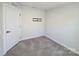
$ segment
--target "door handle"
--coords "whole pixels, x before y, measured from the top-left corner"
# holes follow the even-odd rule
[[[10,33],[12,31],[6,31],[6,33]]]

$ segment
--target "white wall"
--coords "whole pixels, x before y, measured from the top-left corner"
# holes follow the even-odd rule
[[[21,35],[22,37],[21,33],[22,35],[21,30],[21,20],[22,20],[20,15],[19,17],[19,13],[21,13],[21,10],[15,6],[14,6],[10,4],[4,3],[3,6],[3,25],[4,39],[4,43],[3,41],[4,45],[4,54],[16,44],[20,41],[21,41]],[[10,33],[6,33],[6,31],[10,31]]]
[[[45,12],[45,11],[34,8],[26,7],[27,8],[22,8],[22,12],[20,11],[18,11],[22,13],[22,21],[20,17],[20,25],[22,29],[22,32],[20,34],[23,39],[27,39],[29,38],[41,36],[46,34],[45,33],[47,34],[45,35],[53,39],[54,37],[54,40],[62,44],[63,45],[64,45],[70,48],[75,49],[78,51],[79,51],[79,44],[78,46],[79,40],[79,35],[78,37],[79,33],[79,25],[78,27],[79,23],[78,24],[79,20],[79,15],[78,17],[79,13],[79,3],[72,3],[72,4],[59,7],[51,10],[46,13]],[[33,23],[32,18],[34,18],[37,17],[43,18],[43,22],[34,22]],[[0,43],[0,47],[2,47],[2,42],[3,40],[1,38],[3,37],[0,37]],[[2,48],[0,50],[2,53]],[[1,15],[1,11],[0,12],[0,17]],[[1,10],[1,6],[0,9]],[[48,15],[45,15],[46,14]],[[1,21],[1,18],[0,20]],[[1,23],[0,24],[1,26]]]
[[[63,45],[73,50],[73,49],[79,52],[79,3],[74,3],[67,5],[56,8],[49,11],[48,10],[46,22],[47,26],[46,28],[47,30],[46,29],[47,35],[45,36],[47,36],[58,42]]]
[[[3,55],[3,38],[2,27],[2,3],[0,3],[0,55]]]
[[[3,54],[4,54],[18,42],[22,39],[24,40],[25,39],[36,37],[41,36],[45,34],[45,30],[44,25],[45,27],[44,21],[45,23],[44,18],[45,16],[44,11],[34,8],[26,7],[22,8],[22,10],[18,8],[17,8],[10,4],[4,3],[3,6],[3,27],[4,39],[4,43],[3,41],[4,45],[3,47],[5,48],[3,48],[4,52]],[[13,19],[17,20],[16,19],[16,17],[19,16],[19,13],[21,13],[21,17],[18,17],[18,19],[19,19],[17,23],[18,23],[19,27],[20,30],[18,35],[17,35],[13,35],[17,37],[10,39],[8,38],[12,37],[13,33],[10,37],[10,35],[12,32],[8,35],[6,35],[6,28],[8,27],[9,31],[14,31],[10,29],[10,26],[9,28],[8,25],[9,26],[9,22],[11,24],[15,24],[13,22],[14,20]],[[43,18],[43,21],[41,22],[32,22],[32,18],[35,18],[33,17],[38,17]],[[19,37],[17,36],[20,36],[19,39],[15,39],[15,38]],[[13,8],[8,8],[8,7],[14,7]],[[11,21],[10,20],[10,18],[12,18]],[[17,13],[18,12],[18,15],[16,15]],[[15,25],[11,26],[12,27]],[[17,34],[18,30],[16,33]],[[14,11],[13,10],[13,9],[14,8]],[[15,16],[14,14],[15,12]],[[16,21],[14,22],[16,23]]]
[[[35,8],[25,7],[27,8],[23,8],[22,11],[23,12],[22,15],[23,17],[22,22],[23,26],[22,24],[23,30],[23,39],[24,39],[27,38],[25,39],[36,37],[41,36],[45,34],[45,30],[44,26],[45,26],[44,22],[46,21],[44,21],[45,13],[44,15],[45,12],[41,10]],[[32,19],[33,18],[37,17],[36,18],[38,17],[43,19],[43,21],[41,22],[33,22]]]

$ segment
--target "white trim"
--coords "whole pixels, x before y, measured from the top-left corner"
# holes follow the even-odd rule
[[[62,43],[61,43],[50,36],[48,35],[35,35],[37,36],[33,36],[27,37],[27,36],[22,38],[20,41],[24,40],[28,40],[29,39],[38,37],[45,36],[54,41],[62,46],[63,46],[68,49],[79,55],[79,51],[76,51],[74,50],[70,47],[69,47],[66,45]],[[5,56],[5,53],[4,54]]]
[[[30,37],[25,36],[20,40],[25,40],[38,37],[43,36],[45,35],[36,35],[34,36],[28,36]]]
[[[22,38],[20,41],[19,41],[9,49],[9,50],[19,42],[23,40],[27,40],[33,38],[44,36],[45,35],[37,35],[35,36],[31,36],[27,37],[27,36]],[[8,52],[6,51],[2,54],[4,55]]]
[[[66,45],[58,41],[52,37],[48,35],[45,35],[45,36],[54,41],[62,46],[64,46],[66,48],[79,55],[79,51],[77,51]]]

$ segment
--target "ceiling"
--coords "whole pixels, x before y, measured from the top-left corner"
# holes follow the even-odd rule
[[[37,8],[45,10],[47,10],[57,7],[70,3],[71,2],[20,2],[21,5],[30,7]]]

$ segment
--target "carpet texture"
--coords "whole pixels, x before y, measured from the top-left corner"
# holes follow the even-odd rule
[[[77,56],[79,55],[75,53],[60,45],[50,39],[46,37],[42,36],[43,37],[34,38],[26,40],[21,41],[17,44],[4,55],[6,56]]]

